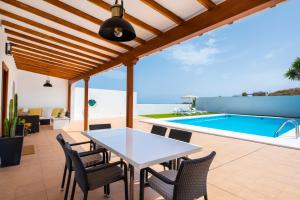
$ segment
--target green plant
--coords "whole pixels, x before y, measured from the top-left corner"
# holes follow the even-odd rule
[[[300,78],[300,58],[298,58],[300,57],[296,58],[294,62],[293,62],[291,66],[288,70],[288,71],[283,75],[287,78],[291,80],[298,80],[299,82]]]
[[[4,137],[15,137],[16,127],[18,121],[17,112],[18,105],[16,104],[18,103],[17,100],[18,98],[16,93],[14,97],[14,98],[10,100],[9,105],[9,118],[6,118],[4,122]]]
[[[243,96],[248,96],[247,92],[243,92],[242,95]]]

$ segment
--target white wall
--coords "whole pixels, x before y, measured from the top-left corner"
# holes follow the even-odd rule
[[[60,107],[67,108],[67,102],[68,82],[67,80],[53,77],[50,77],[50,81],[53,87],[42,87],[47,78],[47,76],[35,73],[19,70],[17,71],[18,79],[18,87],[17,87],[19,99],[19,107],[22,108],[38,107],[47,108]]]
[[[7,41],[7,36],[4,31],[4,27],[0,25],[0,68],[1,66],[0,75],[0,101],[1,103],[2,95],[1,87],[2,89],[2,63],[4,62],[9,69],[9,73],[8,92],[8,99],[11,99],[13,96],[13,91],[17,92],[17,87],[16,89],[17,83],[17,72],[16,74],[17,69],[15,64],[14,59],[12,56],[9,56],[5,55],[5,44]],[[2,113],[2,111],[1,104],[0,102],[0,108]],[[1,116],[0,114],[0,121],[2,121]],[[15,88],[13,88],[13,85],[15,85]],[[1,21],[1,16],[0,19]],[[1,122],[0,125],[1,127]]]
[[[188,109],[190,106],[190,104],[137,104],[137,109],[136,107],[137,113],[138,115],[155,114],[172,113],[174,112],[174,109],[182,108],[183,109]]]
[[[111,90],[99,89],[95,89],[89,88],[89,99],[94,99],[98,103],[93,107],[89,107],[89,119],[95,119],[111,117],[124,116],[126,115],[126,91]],[[83,119],[84,107],[84,88],[75,87],[72,93],[72,98],[73,102],[72,103],[71,114],[72,119],[79,120]],[[136,107],[137,97],[136,91],[134,94],[134,107]]]
[[[89,119],[97,119],[113,117],[126,116],[126,91],[111,90],[99,89],[89,89],[89,99],[94,99],[98,103],[93,107],[89,107]],[[181,108],[186,109],[191,105],[185,104],[137,104],[137,94],[135,91],[134,96],[134,114],[137,115],[151,114],[172,113],[175,108]],[[72,92],[71,115],[72,119],[79,120],[83,120],[84,98],[84,88],[79,88],[75,87]]]

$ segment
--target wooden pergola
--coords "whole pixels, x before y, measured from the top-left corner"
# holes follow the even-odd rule
[[[264,9],[271,8],[285,0],[174,0],[124,0],[126,12],[125,17],[135,28],[137,36],[134,41],[122,43],[108,41],[100,37],[97,33],[103,21],[110,17],[110,8],[115,0],[19,0],[0,0],[0,7],[1,23],[4,27],[10,41],[13,45],[13,55],[18,69],[61,78],[69,80],[68,105],[70,111],[71,84],[83,79],[85,83],[84,118],[84,130],[88,129],[88,84],[91,76],[104,71],[123,65],[127,66],[127,116],[126,121],[127,127],[133,127],[133,89],[134,67],[138,59],[196,36],[200,36],[205,33],[228,24]]]

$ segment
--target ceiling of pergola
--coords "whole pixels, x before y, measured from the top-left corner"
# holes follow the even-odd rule
[[[163,0],[124,0],[126,12],[125,19],[131,23],[136,31],[137,37],[134,41],[123,43],[111,42],[101,38],[98,34],[100,25],[111,16],[110,7],[114,2],[114,0],[22,0],[0,0],[0,9],[1,21],[10,42],[14,44],[13,49],[13,54],[17,67],[20,69],[67,79],[73,82],[83,78],[120,65],[133,59],[142,57],[195,36],[202,34],[266,8],[272,7],[285,0]]]

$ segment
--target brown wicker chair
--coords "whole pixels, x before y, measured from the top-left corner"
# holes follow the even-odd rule
[[[68,196],[70,181],[73,170],[74,172],[74,167],[72,163],[71,158],[68,156],[67,151],[65,146],[66,142],[63,137],[62,134],[58,134],[56,137],[57,140],[61,146],[63,150],[66,159],[65,164],[63,176],[61,186],[61,190],[63,190],[64,189],[65,181],[67,174],[68,170],[68,174],[67,185],[66,184],[64,199],[66,200]],[[101,164],[103,164],[107,161],[105,159],[107,158],[106,151],[105,149],[97,149],[97,150],[81,152],[79,155],[82,160],[84,167],[89,167]],[[85,141],[87,142],[83,142],[70,144],[70,146],[75,146],[85,144],[90,144],[90,141]]]
[[[76,185],[77,183],[83,192],[84,196],[83,200],[87,200],[89,190],[90,191],[104,186],[105,195],[110,195],[109,183],[110,184],[120,180],[124,181],[125,196],[125,200],[128,200],[128,190],[127,169],[127,165],[123,161],[119,161],[114,163],[107,163],[102,165],[94,166],[96,167],[85,168],[83,163],[77,151],[72,150],[70,144],[66,143],[67,152],[71,159],[73,163],[75,171],[75,175],[72,189],[71,198],[73,200],[75,192]],[[123,166],[123,168],[118,166],[119,165]]]
[[[167,200],[193,200],[202,197],[206,200],[208,200],[207,189],[207,177],[210,165],[211,165],[212,161],[216,154],[214,151],[207,156],[202,158],[192,160],[187,158],[181,164],[179,170],[170,170],[161,172],[157,172],[150,168],[143,169],[140,173],[140,200],[144,200],[144,187],[149,186],[161,195]],[[148,174],[148,173],[152,174],[147,183],[145,183],[145,173]]]
[[[151,130],[151,133],[154,134],[162,136],[165,136],[166,134],[167,128],[165,127],[154,125],[153,126]]]

